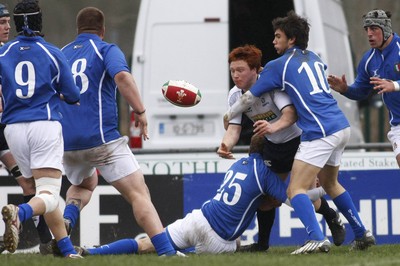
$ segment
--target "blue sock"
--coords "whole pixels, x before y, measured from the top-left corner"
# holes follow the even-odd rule
[[[166,232],[162,232],[162,233],[156,235],[151,238],[151,242],[152,242],[155,248],[158,255],[166,255],[168,256],[176,254],[176,251],[172,246],[169,240],[168,239]]]
[[[291,200],[291,204],[297,214],[305,227],[308,235],[309,235],[310,239],[319,241],[324,239],[324,236],[320,228],[315,216],[315,212],[312,204],[309,198],[306,194],[298,194]]]
[[[138,244],[136,240],[132,239],[122,239],[117,241],[116,241],[109,244],[103,245],[97,248],[91,248],[87,249],[91,255],[109,255],[130,254],[137,254],[138,252]]]
[[[66,219],[70,220],[71,224],[70,223],[71,228],[75,228],[74,227],[78,219],[80,211],[78,207],[76,205],[72,204],[68,204],[65,208],[63,217]]]
[[[349,223],[354,233],[356,238],[361,238],[366,230],[362,222],[351,198],[348,192],[346,191],[334,199],[333,200],[333,201],[342,214],[345,216]]]
[[[33,214],[33,210],[31,206],[29,204],[25,203],[18,205],[19,208],[18,213],[19,219],[21,223],[27,220],[32,218]]]
[[[75,250],[69,237],[64,237],[64,238],[58,241],[57,244],[60,250],[63,255],[63,256],[67,256],[70,254],[77,254],[77,252]]]

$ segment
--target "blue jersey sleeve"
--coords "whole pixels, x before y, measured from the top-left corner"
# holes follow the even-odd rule
[[[263,70],[260,74],[259,78],[256,82],[251,88],[250,90],[253,95],[257,97],[259,97],[266,92],[274,90],[278,88],[280,89],[283,87],[282,80],[282,73],[280,65],[280,60],[273,60],[266,64]]]
[[[64,97],[64,101],[69,104],[74,104],[80,101],[80,92],[79,88],[75,85],[75,82],[72,74],[71,69],[64,54],[60,52],[58,53],[59,57],[58,61],[60,70],[60,76],[57,84],[58,92],[62,94]]]
[[[280,177],[269,169],[268,168],[265,177],[266,175],[266,183],[264,188],[264,192],[270,196],[271,196],[283,203],[286,201],[287,197],[286,191],[287,189],[287,185],[280,178]],[[258,163],[265,163],[262,161]]]
[[[364,99],[368,97],[372,90],[372,87],[370,83],[370,76],[367,71],[367,62],[369,55],[368,53],[364,55],[357,68],[357,76],[354,82],[354,83],[349,86],[348,85],[348,90],[343,95],[350,99],[355,100],[360,100]]]
[[[122,71],[130,72],[128,71],[130,71],[123,53],[116,45],[111,44],[105,47],[104,56],[104,60],[105,68],[110,77],[114,78],[116,74],[117,74]]]

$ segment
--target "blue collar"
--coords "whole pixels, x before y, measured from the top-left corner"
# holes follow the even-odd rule
[[[81,40],[92,39],[100,41],[102,41],[102,39],[97,34],[87,33],[82,33],[77,36],[76,40]]]

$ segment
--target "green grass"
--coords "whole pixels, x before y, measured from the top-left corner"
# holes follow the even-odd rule
[[[296,266],[300,265],[311,266],[342,266],[346,265],[357,266],[368,266],[377,265],[381,266],[392,265],[400,265],[400,245],[381,245],[373,247],[366,251],[349,252],[348,246],[340,247],[332,247],[331,251],[327,254],[290,255],[290,252],[294,250],[294,247],[271,247],[267,253],[241,253],[217,255],[199,255],[191,254],[188,258],[174,257],[158,257],[154,254],[146,255],[94,256],[86,257],[82,260],[71,260],[49,256],[42,256],[38,254],[6,254],[0,255],[0,265],[15,266],[25,265],[32,266],[55,265],[59,266],[68,265],[78,265],[109,266],[120,265],[167,266],[174,265],[207,266],[215,266],[226,265],[233,266],[237,265],[244,266],[262,265],[267,266]]]

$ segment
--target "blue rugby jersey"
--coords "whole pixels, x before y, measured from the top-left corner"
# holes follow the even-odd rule
[[[2,88],[3,113],[2,118],[2,123],[7,124],[44,120],[60,120],[61,116],[59,111],[60,99],[60,93],[64,95],[66,102],[71,103],[79,102],[79,90],[76,86],[73,79],[70,68],[65,57],[57,47],[47,42],[41,37],[32,37],[18,36],[16,39],[9,42],[2,47],[0,51],[0,73]]]
[[[307,50],[302,50],[297,47],[292,47],[285,52],[281,57],[267,63],[260,75],[260,77],[255,84],[251,87],[250,91],[254,96],[258,97],[267,91],[271,91],[277,88],[282,88],[290,97],[297,111],[298,119],[297,124],[303,131],[301,137],[302,141],[308,141],[325,137],[350,126],[345,116],[338,106],[336,101],[333,97],[325,75],[326,66],[316,54]]]
[[[117,87],[114,81],[114,76],[121,71],[129,71],[125,58],[121,50],[115,45],[102,41],[99,36],[94,34],[82,33],[71,43],[65,46],[62,50],[68,59],[77,85],[81,91],[81,95],[80,106],[71,106],[65,105],[61,106],[63,117],[62,121],[65,147],[65,151],[72,150],[80,150],[95,147],[119,138],[120,134],[118,130],[118,116],[116,96],[117,92]]]
[[[279,177],[266,166],[261,155],[254,153],[235,162],[227,172],[223,181],[214,198],[204,203],[201,209],[204,215],[215,232],[222,238],[226,240],[233,240],[239,237],[247,228],[252,220],[261,200],[261,196],[267,194],[274,197],[281,202],[285,202],[287,198],[286,191],[287,186],[281,181]]]
[[[400,37],[395,33],[390,44],[382,51],[378,49],[371,49],[364,54],[357,68],[357,76],[354,83],[348,87],[348,91],[344,95],[349,98],[355,100],[360,100],[366,98],[373,90],[373,86],[370,82],[370,77],[379,77],[395,81],[400,84]],[[389,93],[383,93],[382,98],[389,112],[389,121],[391,126],[395,126],[400,124],[400,92],[391,92]]]

